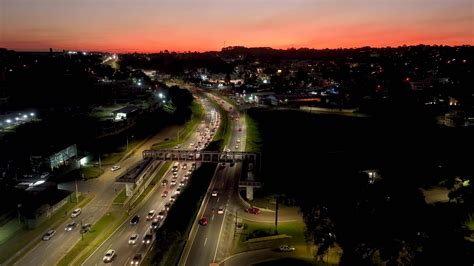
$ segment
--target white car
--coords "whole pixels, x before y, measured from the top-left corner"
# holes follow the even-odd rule
[[[115,255],[115,250],[111,249],[109,249],[104,256],[103,259],[104,262],[111,262],[113,259]]]
[[[49,230],[48,232],[43,235],[42,240],[47,241],[51,239],[54,235],[57,232],[54,230]]]
[[[119,167],[121,166],[115,165],[111,167],[111,171],[113,172],[118,170],[121,168]]]
[[[154,211],[153,209],[149,211],[146,218],[148,220],[152,220],[155,216],[155,209]]]
[[[131,235],[128,241],[128,244],[132,245],[136,244],[136,243],[139,238],[139,234],[137,233],[135,233]]]
[[[219,206],[218,213],[219,214],[224,214],[224,208],[222,205],[220,208]]]
[[[81,208],[76,208],[71,214],[71,218],[74,218],[80,215],[81,213]]]
[[[242,141],[239,139],[238,138],[236,142],[239,143]]]
[[[239,149],[239,145],[235,145],[235,149]]]
[[[216,197],[218,195],[218,191],[217,190],[213,190],[211,194],[211,196]]]
[[[295,247],[287,245],[281,245],[279,248],[279,250],[283,252],[287,252],[294,251],[295,249]]]

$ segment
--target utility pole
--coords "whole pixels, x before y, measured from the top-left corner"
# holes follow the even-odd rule
[[[78,190],[77,181],[77,177],[75,180],[75,186],[76,194],[75,192],[76,196],[76,202],[78,202]]]
[[[99,167],[101,170],[101,157],[99,152],[99,158],[98,156],[99,160],[98,158]]]
[[[329,265],[328,261],[329,257],[329,246],[327,251],[326,258],[326,265]]]
[[[19,202],[17,206],[18,216],[18,222],[21,223],[21,219],[20,210],[21,205]]]
[[[278,234],[278,228],[277,230],[278,222],[278,203],[279,205],[278,199],[279,201],[279,197],[280,196],[276,195],[276,203],[275,218],[275,234]]]
[[[83,240],[83,234],[84,236],[83,228],[83,224],[81,219],[80,222],[80,226],[81,240]]]
[[[236,208],[235,215],[235,220],[234,233],[233,238],[235,241],[237,227],[238,223],[237,214],[238,210]]]
[[[179,130],[180,132],[179,128],[177,134],[177,140],[179,146]]]

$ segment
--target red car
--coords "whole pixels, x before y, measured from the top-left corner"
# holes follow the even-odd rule
[[[199,224],[204,226],[208,224],[208,219],[204,217],[199,220]]]
[[[259,208],[253,207],[251,207],[244,210],[247,212],[253,214],[257,214],[261,213],[261,210]]]

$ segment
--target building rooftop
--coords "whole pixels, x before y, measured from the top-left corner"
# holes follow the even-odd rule
[[[119,109],[112,112],[113,114],[122,113],[128,114],[134,112],[138,110],[138,108],[134,106],[126,106],[124,107]]]

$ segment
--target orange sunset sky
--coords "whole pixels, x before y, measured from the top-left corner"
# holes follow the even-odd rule
[[[219,50],[224,46],[240,45],[249,47],[266,46],[277,48],[295,47],[328,48],[371,46],[376,47],[423,44],[474,45],[474,1],[470,0],[283,0],[13,0],[0,0],[0,47],[17,50],[46,50],[50,47],[56,50],[96,50],[116,52],[155,52],[163,50],[176,51],[196,51]]]

